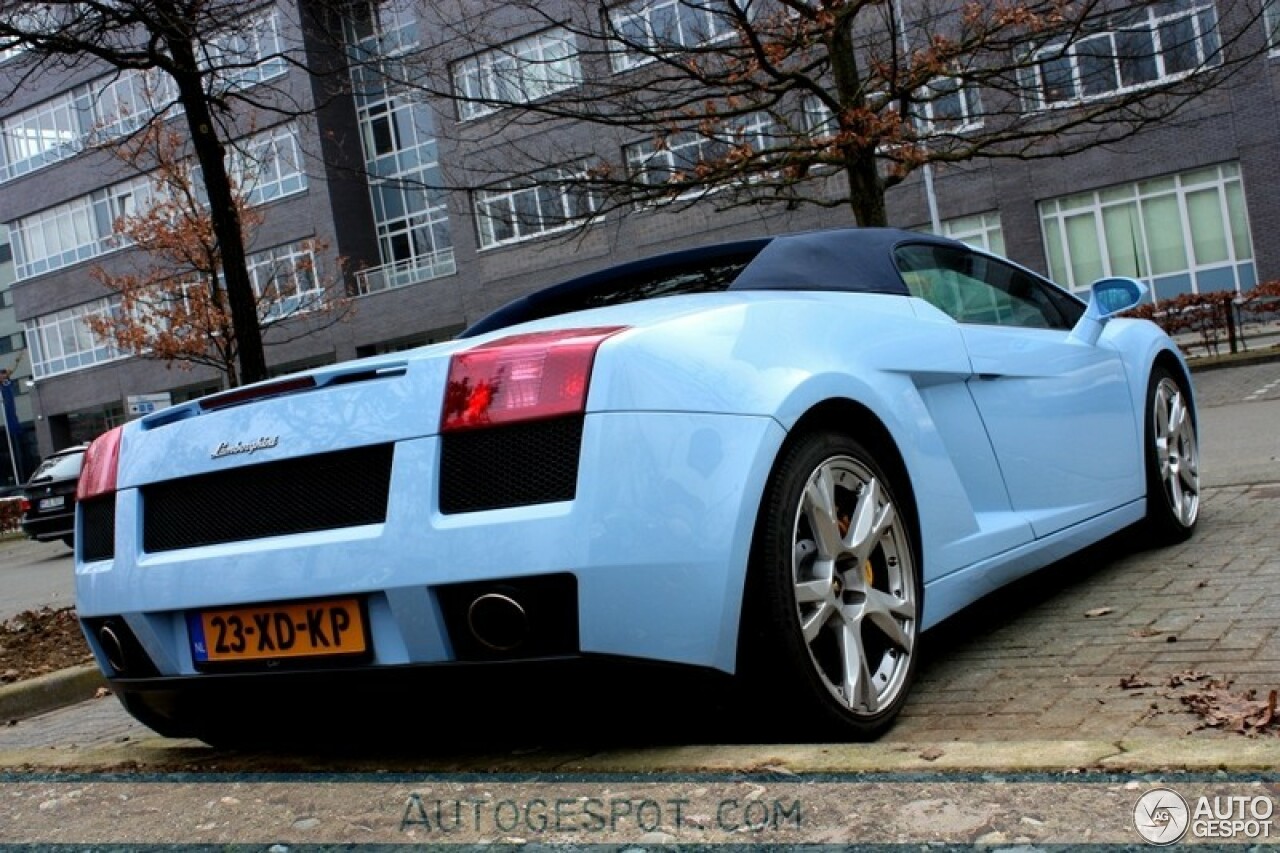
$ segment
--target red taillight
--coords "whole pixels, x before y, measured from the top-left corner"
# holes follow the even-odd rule
[[[30,511],[31,507],[31,502],[26,498],[24,497],[20,499],[20,511],[24,514]]]
[[[85,454],[77,487],[76,500],[80,501],[115,492],[117,484],[117,473],[122,433],[123,427],[116,427],[101,435],[91,443]]]
[[[454,355],[451,360],[441,425],[441,432],[538,419],[583,412],[595,354],[602,341],[627,327],[615,326],[549,331],[502,338]]]

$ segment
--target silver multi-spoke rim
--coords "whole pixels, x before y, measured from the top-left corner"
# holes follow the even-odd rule
[[[832,695],[855,715],[875,715],[893,703],[904,687],[916,639],[917,615],[915,571],[904,525],[880,480],[864,465],[850,456],[835,456],[822,463],[809,478],[802,495],[793,526],[792,574],[799,624],[813,664]]]
[[[1186,398],[1178,384],[1165,376],[1157,385],[1154,401],[1154,440],[1160,479],[1172,514],[1183,527],[1192,527],[1198,515],[1200,492],[1198,446],[1193,418],[1188,408]]]

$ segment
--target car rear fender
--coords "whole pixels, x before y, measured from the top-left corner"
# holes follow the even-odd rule
[[[916,494],[927,579],[948,573],[990,554],[991,548],[1012,547],[1029,537],[1022,524],[1012,517],[987,438],[962,387],[972,370],[956,325],[941,315],[918,318],[909,299],[891,295],[827,293],[774,295],[629,330],[602,345],[593,376],[589,409],[611,411],[696,411],[771,417],[790,433],[812,412],[840,401],[852,402],[874,419],[893,440]],[[957,442],[976,460],[962,473],[954,465]],[[855,436],[864,425],[850,421],[846,428]],[[955,433],[940,434],[939,418]]]

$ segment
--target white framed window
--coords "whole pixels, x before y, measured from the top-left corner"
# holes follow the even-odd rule
[[[21,280],[78,263],[120,247],[123,243],[115,233],[115,223],[118,218],[145,208],[150,202],[153,190],[149,179],[143,176],[95,192],[21,218],[10,225],[15,267],[15,280]]]
[[[15,280],[21,280],[88,259],[100,253],[99,234],[93,215],[92,198],[84,196],[14,221],[10,226],[14,260]]]
[[[983,122],[979,92],[977,88],[957,77],[939,77],[916,93],[916,99],[912,106],[914,125],[923,136],[945,133],[963,133],[981,127]],[[802,101],[803,127],[812,139],[817,140],[834,136],[839,130],[833,113],[820,99],[812,95],[806,95]],[[875,109],[883,107],[889,98],[882,92],[876,92],[868,97],[869,107]]]
[[[56,34],[63,28],[59,5],[46,3],[26,2],[19,4],[12,4],[6,11],[6,16],[12,16],[16,26],[27,32]],[[0,62],[19,56],[29,49],[29,45],[11,40],[0,40]],[[68,3],[68,8],[74,8]]]
[[[801,102],[802,119],[804,131],[814,140],[828,139],[835,136],[839,130],[834,113],[821,99],[813,95],[805,95]]]
[[[175,102],[177,96],[176,85],[171,77],[156,70],[126,70],[113,77],[91,84],[88,96],[91,103],[93,126],[86,129],[86,134],[96,142],[105,142],[131,133],[143,126],[162,110],[178,108]]]
[[[0,120],[0,182],[12,179],[73,156],[90,144],[106,143],[135,131],[149,121],[162,109],[176,109],[176,91],[171,78],[157,71],[127,70],[76,88]]]
[[[1212,2],[1169,0],[1113,16],[1108,30],[1077,37],[1069,41],[1052,41],[1034,50],[1033,64],[1023,71],[1021,83],[1030,109],[1040,109],[1071,104],[1169,82],[1222,62],[1221,46],[1216,9]]]
[[[36,212],[11,223],[16,279],[21,280],[68,266],[123,247],[127,243],[115,230],[120,217],[132,216],[147,209],[161,190],[148,175],[142,175],[50,208]],[[308,186],[295,129],[288,124],[252,137],[246,143],[246,154],[233,157],[231,172],[241,184],[250,205],[262,204],[303,190]],[[193,168],[193,178],[199,191],[198,168]]]
[[[127,241],[116,232],[117,221],[123,217],[133,216],[150,208],[157,190],[149,177],[144,175],[94,192],[90,196],[94,213],[94,221],[99,242],[99,253],[123,247]]]
[[[200,43],[198,59],[202,67],[215,69],[219,84],[227,89],[246,88],[283,74],[287,69],[287,63],[282,51],[278,17],[273,7],[245,17],[235,28],[226,30]]]
[[[85,321],[90,316],[109,316],[118,310],[111,298],[103,298],[92,302],[33,318],[25,322],[25,334],[31,357],[33,375],[37,379],[81,369],[124,357],[117,349],[95,338]]]
[[[302,241],[253,254],[248,259],[248,271],[255,294],[267,306],[265,314],[267,320],[311,310],[320,304],[324,296],[324,290],[316,273],[316,260],[310,241]]]
[[[410,0],[394,0],[357,8],[347,24],[347,40],[357,60],[351,68],[361,141],[365,159],[381,262],[380,266],[356,272],[358,292],[364,294],[423,282],[457,272],[439,161],[435,116],[430,106],[394,82],[396,57],[418,42],[417,23]]]
[[[532,102],[580,84],[582,79],[577,50],[572,33],[562,28],[557,28],[517,40],[456,63],[452,69],[454,86],[458,99],[459,118],[464,120],[477,118],[495,111],[506,105]]]
[[[1097,278],[1114,275],[1136,277],[1150,283],[1154,300],[1190,293],[1245,290],[1256,284],[1256,272],[1239,165],[1229,163],[1047,200],[1040,203],[1040,218],[1051,278],[1075,290],[1084,290]]]
[[[155,70],[126,70],[82,86],[0,120],[0,183],[77,154],[87,144],[101,144],[134,132],[163,110],[178,110],[176,87],[171,77]],[[249,86],[286,72],[287,68],[281,49],[278,20],[273,9],[249,17],[241,27],[203,44],[201,60],[207,66],[221,67],[221,84],[227,88]]]
[[[657,56],[675,53],[681,50],[703,46],[732,35],[735,31],[733,13],[729,0],[640,0],[611,9],[608,13],[609,30],[615,35],[610,56],[614,72],[622,72],[650,62]]]
[[[1280,0],[1264,0],[1263,11],[1263,18],[1268,45],[1273,55],[1280,50]]]
[[[699,166],[723,161],[736,149],[749,149],[753,152],[766,151],[774,145],[775,129],[771,116],[764,112],[755,112],[726,122],[721,129],[713,133],[692,130],[680,131],[659,139],[650,139],[624,146],[624,155],[629,172],[635,180],[653,187],[680,183],[697,175]]]
[[[452,274],[456,269],[447,213],[443,205],[430,205],[411,212],[402,208],[423,201],[422,195],[398,182],[374,186],[375,206],[382,205],[377,214],[376,231],[383,265],[376,270],[364,271],[358,276],[361,292],[369,292],[416,283]]]
[[[121,310],[115,297],[106,297],[92,302],[37,317],[25,322],[25,332],[32,359],[33,375],[39,378],[70,372],[128,356],[92,333],[86,321],[88,317],[113,317]],[[316,262],[310,241],[302,241],[253,254],[247,259],[251,283],[258,298],[269,303],[265,318],[271,319],[311,310],[322,302],[324,292],[316,272]],[[139,317],[158,332],[165,326],[166,304],[175,297],[167,295],[143,309]],[[206,284],[194,279],[182,285],[182,293]]]
[[[84,136],[84,112],[87,105],[71,90],[0,120],[0,164],[4,168],[0,180],[8,180],[71,156],[81,150]]]
[[[375,0],[353,4],[344,23],[347,44],[357,52],[357,58],[382,60],[402,54],[417,46],[419,41],[417,16],[414,12],[412,0]]]
[[[920,130],[927,135],[942,133],[961,133],[981,127],[982,119],[979,92],[977,88],[958,77],[951,76],[936,78],[917,94],[915,117]]]
[[[20,42],[4,40],[0,42],[0,64],[12,58],[19,56],[28,50],[28,45]]]
[[[534,178],[513,181],[495,189],[475,193],[475,207],[481,248],[487,248],[519,242],[573,227],[592,215],[597,207],[597,200],[581,186],[582,170],[562,168],[546,171]]]
[[[997,210],[972,215],[948,219],[941,222],[941,234],[974,247],[1002,256],[1006,254],[1001,219]]]
[[[295,126],[285,125],[250,137],[243,145],[242,152],[232,157],[231,169],[248,205],[258,205],[300,192],[307,188],[307,177],[302,165],[302,155]]]

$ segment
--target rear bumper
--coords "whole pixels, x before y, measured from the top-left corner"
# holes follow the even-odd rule
[[[445,515],[438,508],[439,440],[433,437],[401,441],[395,447],[386,522],[148,554],[143,548],[140,490],[122,489],[116,501],[114,559],[76,564],[77,613],[83,618],[122,618],[160,676],[207,678],[194,664],[186,617],[193,611],[256,603],[357,596],[366,605],[372,650],[369,668],[454,662],[460,658],[441,603],[441,589],[456,585],[569,574],[576,580],[579,653],[617,656],[734,671],[742,590],[760,496],[785,432],[770,418],[710,414],[608,413],[586,416],[576,497],[570,501]],[[106,669],[106,658],[92,636],[89,643]]]
[[[75,514],[74,510],[64,513],[31,519],[24,518],[21,524],[22,530],[29,538],[41,541],[48,541],[72,535],[74,531],[74,524]]]

